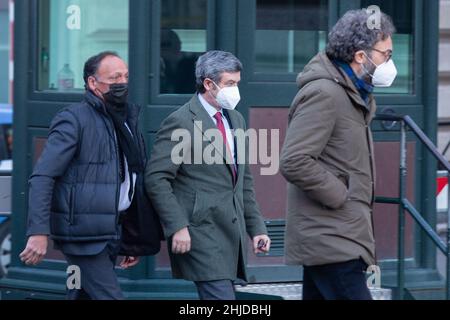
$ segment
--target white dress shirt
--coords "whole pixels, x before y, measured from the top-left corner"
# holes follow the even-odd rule
[[[130,177],[128,169],[128,164],[125,155],[123,155],[124,159],[124,168],[125,178],[123,183],[121,183],[120,188],[120,195],[119,200],[118,211],[123,211],[127,210],[130,206],[131,202],[129,198],[129,192],[131,185]],[[136,177],[136,173],[132,172],[133,178],[133,193],[131,199],[133,199],[135,189]],[[126,123],[125,124],[125,125],[130,132],[131,134],[131,131]]]
[[[219,111],[205,100],[201,94],[198,94],[198,99],[199,97],[200,102],[204,108],[208,113],[215,125],[217,125],[217,120],[213,117],[215,116],[217,112],[221,112],[222,116],[222,120],[225,128],[228,146],[229,146],[231,152],[233,163],[235,163],[235,152],[234,137],[227,119],[223,113],[223,108]]]

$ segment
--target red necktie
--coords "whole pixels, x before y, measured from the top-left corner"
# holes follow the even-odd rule
[[[230,147],[227,141],[227,137],[226,132],[223,121],[222,120],[222,114],[221,112],[217,112],[214,116],[217,122],[217,127],[221,133],[223,138],[224,143],[226,146],[229,153],[232,158],[233,156]],[[231,166],[232,166],[233,182],[235,185],[236,181],[236,169],[234,163],[232,163]]]

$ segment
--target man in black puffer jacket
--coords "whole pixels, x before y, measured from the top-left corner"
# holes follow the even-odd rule
[[[28,243],[20,256],[25,264],[37,265],[46,255],[49,234],[55,242],[55,247],[63,252],[69,264],[80,267],[81,288],[68,290],[68,299],[122,299],[123,297],[114,269],[116,257],[120,254],[126,256],[120,265],[125,268],[136,265],[139,260],[138,256],[154,254],[159,251],[161,235],[159,222],[145,193],[143,181],[143,173],[146,162],[145,143],[138,126],[139,107],[128,103],[128,66],[115,52],[103,52],[87,60],[84,69],[84,78],[86,89],[84,100],[60,111],[52,121],[46,145],[29,181]]]

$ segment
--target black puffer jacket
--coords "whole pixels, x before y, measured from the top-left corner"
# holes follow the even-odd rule
[[[63,242],[87,242],[118,239],[120,233],[118,206],[120,182],[119,178],[117,145],[113,124],[105,109],[104,103],[91,92],[87,92],[83,101],[65,108],[56,115],[51,124],[47,143],[29,181],[29,202],[28,235],[41,234],[51,234],[53,239]],[[124,227],[124,237],[128,242],[128,247],[133,247],[135,255],[152,254],[159,250],[160,229],[159,224],[143,189],[142,177],[138,176],[134,201],[127,213],[125,221],[129,225]],[[142,158],[146,159],[144,140],[138,128],[139,107],[129,104],[128,124],[133,134],[138,140],[139,150]],[[147,234],[143,235],[135,227],[142,228],[139,222],[143,219],[147,222],[153,223],[153,229],[146,229]],[[150,243],[152,247],[142,251],[136,249],[135,243]]]

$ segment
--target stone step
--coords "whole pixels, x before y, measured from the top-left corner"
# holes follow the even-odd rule
[[[259,295],[276,296],[280,297],[285,300],[302,300],[302,283],[295,282],[297,283],[279,283],[263,284],[239,285],[235,286],[236,291],[239,295],[239,293],[251,294]],[[370,288],[370,291],[374,300],[392,300],[392,290],[383,288]]]

